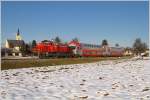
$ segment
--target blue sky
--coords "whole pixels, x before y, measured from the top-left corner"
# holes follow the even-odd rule
[[[148,1],[114,1],[108,1],[106,2],[102,1],[98,1],[92,2],[94,1],[86,2],[79,1],[73,2],[74,1],[58,2],[51,1],[43,2],[36,2],[26,1],[22,2],[16,1],[9,1],[5,2],[2,2],[1,8],[2,30],[2,43],[4,43],[6,39],[14,39],[18,28],[19,27],[21,34],[22,38],[28,43],[34,39],[38,41],[55,38],[57,35],[64,41],[70,41],[73,37],[78,37],[80,41],[85,43],[100,44],[103,39],[107,39],[110,46],[114,46],[117,42],[121,46],[131,46],[136,38],[141,38],[144,42],[148,43],[149,37],[148,28]]]

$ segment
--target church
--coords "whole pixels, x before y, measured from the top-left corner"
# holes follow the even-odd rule
[[[16,35],[16,39],[14,40],[13,38],[12,40],[8,39],[6,41],[5,47],[10,50],[11,50],[11,55],[14,56],[22,56],[22,51],[21,50],[25,45],[24,39],[23,41],[22,38],[21,38],[19,29],[19,27]]]

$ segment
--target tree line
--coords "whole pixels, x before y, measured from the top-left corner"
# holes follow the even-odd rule
[[[148,48],[147,44],[140,39],[141,38],[136,38],[131,48],[130,47],[126,47],[125,50],[130,50],[131,51],[136,55],[141,55],[141,53],[145,53],[144,52],[149,49]],[[108,45],[107,39],[106,41],[105,38],[102,42],[102,46]],[[119,47],[119,44],[117,43],[114,45],[117,47]]]

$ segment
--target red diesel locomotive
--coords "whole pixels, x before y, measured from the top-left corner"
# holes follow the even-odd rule
[[[124,49],[122,48],[110,47],[106,46],[94,45],[90,44],[80,43],[76,41],[72,41],[67,44],[57,43],[50,41],[46,41],[48,42],[44,42],[38,43],[35,47],[34,49],[33,47],[33,52],[37,53],[39,56],[40,57],[73,57],[77,56],[84,57],[95,57],[110,56],[114,56],[116,57],[123,56]]]
[[[71,57],[72,55],[72,50],[67,44],[55,43],[51,41],[46,41],[48,42],[42,42],[37,44],[32,50],[33,52],[38,54],[40,58],[43,57]]]

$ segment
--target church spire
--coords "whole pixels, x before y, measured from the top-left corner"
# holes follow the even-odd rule
[[[16,40],[21,40],[21,38],[19,28],[18,29],[16,36]]]
[[[19,29],[18,27],[17,35],[20,35]]]

